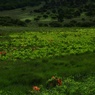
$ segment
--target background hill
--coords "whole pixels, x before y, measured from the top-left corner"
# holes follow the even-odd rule
[[[66,26],[64,27],[79,26],[87,27],[91,26],[95,26],[95,0],[78,0],[14,0],[16,1],[10,0],[0,0],[0,14],[1,18],[3,16],[6,20],[6,16],[13,18],[18,19],[23,22],[25,23],[23,24],[21,24],[25,26],[25,24],[27,25],[31,25],[46,26],[61,27]],[[0,19],[0,24],[3,25],[8,25],[6,24],[2,23]],[[10,23],[13,23],[11,20]]]
[[[40,4],[40,1],[38,0],[0,0],[0,10],[8,10],[12,9],[19,8],[27,6],[35,6]]]

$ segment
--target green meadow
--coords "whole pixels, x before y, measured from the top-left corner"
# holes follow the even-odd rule
[[[0,27],[0,95],[94,95],[95,93],[95,28],[46,28],[44,27],[40,28],[36,27],[32,28],[26,27]],[[48,87],[47,89],[47,82],[52,76],[56,76],[61,77],[62,81],[62,85],[60,86]],[[33,86],[36,86],[40,87],[40,91],[33,91]]]

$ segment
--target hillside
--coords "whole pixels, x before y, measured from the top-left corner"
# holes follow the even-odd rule
[[[47,0],[16,0],[15,1],[11,0],[0,0],[0,17],[5,16],[13,17],[14,18],[19,19],[29,25],[29,22],[31,25],[31,21],[33,25],[34,21],[38,26],[46,26],[61,27],[65,26],[66,27],[78,26],[87,27],[95,26],[95,0],[78,0]],[[2,26],[2,23],[1,24]]]
[[[27,6],[35,6],[40,4],[40,1],[38,0],[0,0],[0,10],[2,11],[3,10],[7,10],[19,8]]]

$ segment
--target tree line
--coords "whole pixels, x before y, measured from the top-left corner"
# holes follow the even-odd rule
[[[38,0],[0,0],[0,11],[13,9],[20,8],[27,6],[36,6],[40,4],[40,1]]]
[[[18,19],[14,19],[8,16],[4,16],[6,17],[0,17],[0,26],[26,26],[26,23],[25,22]]]

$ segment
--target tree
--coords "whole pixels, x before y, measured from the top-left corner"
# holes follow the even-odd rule
[[[45,19],[48,18],[48,15],[44,14],[43,16]]]
[[[40,18],[36,18],[38,17],[34,18],[34,22],[35,20],[36,22],[40,20]]]
[[[63,9],[58,9],[58,14],[57,18],[59,22],[63,22],[64,14],[64,13]]]

